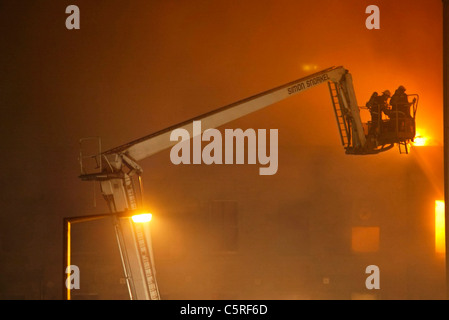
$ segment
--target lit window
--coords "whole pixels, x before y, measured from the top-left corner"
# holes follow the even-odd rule
[[[436,202],[435,200],[435,251],[438,253],[445,253],[445,205],[444,201],[437,200]]]

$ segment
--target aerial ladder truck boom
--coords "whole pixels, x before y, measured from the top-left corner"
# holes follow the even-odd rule
[[[322,84],[328,84],[342,144],[347,154],[365,155],[378,153],[390,149],[394,144],[400,142],[397,137],[385,140],[380,143],[377,139],[367,135],[366,130],[360,116],[360,112],[353,86],[352,75],[342,66],[329,68],[283,85],[220,108],[109,150],[90,156],[95,159],[97,166],[95,172],[87,172],[82,161],[87,157],[80,154],[81,173],[80,178],[85,181],[98,181],[103,195],[114,218],[117,241],[120,250],[123,268],[131,299],[160,299],[156,280],[150,233],[143,225],[133,223],[129,217],[125,217],[120,213],[127,212],[138,212],[143,202],[137,198],[143,196],[141,180],[141,176],[143,171],[138,162],[176,144],[178,141],[171,141],[170,135],[173,130],[182,128],[190,132],[190,138],[194,137],[193,125],[193,121],[201,121],[201,132],[209,129],[218,127],[280,101]],[[414,126],[413,132],[405,136],[400,141],[414,138]],[[134,183],[134,177],[138,178],[139,183]]]

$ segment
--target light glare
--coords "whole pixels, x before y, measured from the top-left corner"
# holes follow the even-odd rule
[[[416,146],[426,146],[427,144],[427,140],[429,140],[425,137],[420,136],[416,136],[414,139],[414,141],[413,145]]]
[[[438,253],[445,253],[445,202],[440,200],[436,200],[435,203],[435,251]]]
[[[145,214],[140,214],[132,216],[132,218],[133,222],[138,223],[143,223],[151,221],[152,217],[152,214],[150,213],[143,213]]]

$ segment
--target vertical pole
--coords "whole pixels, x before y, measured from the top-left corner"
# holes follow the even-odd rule
[[[444,149],[444,188],[445,210],[445,242],[446,250],[445,255],[446,285],[446,295],[449,300],[449,243],[448,239],[449,223],[449,56],[449,0],[443,0],[443,76],[443,105]]]
[[[71,224],[69,219],[65,218],[63,220],[63,259],[64,263],[63,268],[63,299],[66,300],[70,300],[71,298],[70,291],[70,287],[66,285],[67,277],[66,271],[71,262],[70,259],[71,251],[70,253],[71,245],[71,229],[70,231]]]

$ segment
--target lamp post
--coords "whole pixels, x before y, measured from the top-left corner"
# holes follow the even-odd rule
[[[113,218],[115,222],[119,218],[130,218],[135,223],[145,223],[151,221],[152,217],[152,213],[145,213],[133,211],[124,212],[113,214],[109,213],[76,217],[64,217],[63,222],[63,270],[66,271],[71,265],[71,230],[72,224],[97,220],[107,218]],[[71,300],[71,288],[67,284],[67,274],[64,272],[63,279],[63,300]],[[126,254],[122,247],[123,240],[121,238],[120,240],[121,234],[116,232],[119,249],[123,264],[125,264],[127,260],[125,256]],[[131,298],[133,295],[133,289],[129,282],[129,275],[125,274],[126,279]],[[124,266],[124,272],[130,269]]]

